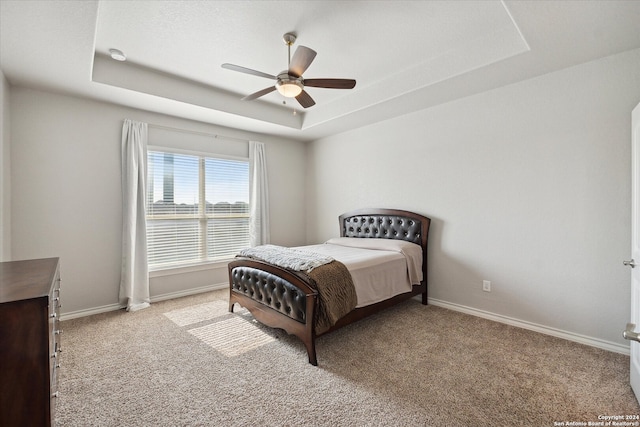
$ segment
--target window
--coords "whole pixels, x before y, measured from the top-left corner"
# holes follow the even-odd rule
[[[149,267],[153,270],[219,260],[232,257],[241,249],[249,246],[249,164],[247,160],[208,157],[201,155],[157,151],[150,149],[148,155],[147,243]]]

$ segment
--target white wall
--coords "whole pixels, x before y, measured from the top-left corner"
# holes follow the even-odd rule
[[[63,313],[75,313],[117,306],[120,274],[121,239],[120,139],[123,119],[128,118],[168,127],[261,141],[265,143],[271,196],[272,239],[275,244],[296,245],[305,244],[305,145],[299,142],[223,128],[99,102],[18,87],[11,87],[11,138],[13,259],[61,256],[61,272],[63,283]],[[228,282],[226,265],[217,268],[175,275],[153,277],[150,284],[152,299]],[[291,233],[291,228],[302,232]]]
[[[10,148],[10,110],[9,106],[10,94],[10,86],[1,70],[0,73],[0,261],[7,261],[11,259],[11,234],[10,223],[11,217],[10,212],[11,192],[10,183],[11,185]]]
[[[631,109],[640,101],[640,49],[575,67],[313,142],[308,149],[308,242],[319,242],[337,234],[337,216],[342,212],[361,207],[384,207],[414,210],[433,218],[429,247],[429,297],[435,299],[601,340],[620,346],[628,346],[620,335],[629,318],[630,272],[621,263],[630,253],[630,148]],[[492,293],[482,292],[482,279],[492,280]]]

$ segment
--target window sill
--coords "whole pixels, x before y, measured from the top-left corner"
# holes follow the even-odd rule
[[[228,258],[230,259],[226,259],[213,262],[193,264],[189,265],[173,267],[161,268],[154,270],[149,270],[149,278],[159,277],[166,276],[175,275],[194,272],[215,269],[222,268],[226,268],[228,264],[233,258]]]

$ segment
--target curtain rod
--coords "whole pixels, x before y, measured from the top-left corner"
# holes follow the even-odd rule
[[[183,129],[148,123],[148,126],[153,128],[173,131],[211,137],[218,139],[218,138],[225,139],[240,141],[245,142],[249,142],[249,139],[226,136],[217,134],[198,131],[187,130]]]

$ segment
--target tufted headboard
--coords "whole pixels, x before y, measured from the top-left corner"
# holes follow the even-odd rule
[[[420,245],[423,249],[423,253],[426,257],[427,242],[430,223],[430,218],[408,211],[392,209],[362,209],[345,213],[339,216],[340,232],[341,237],[370,238],[381,238],[405,240]]]

